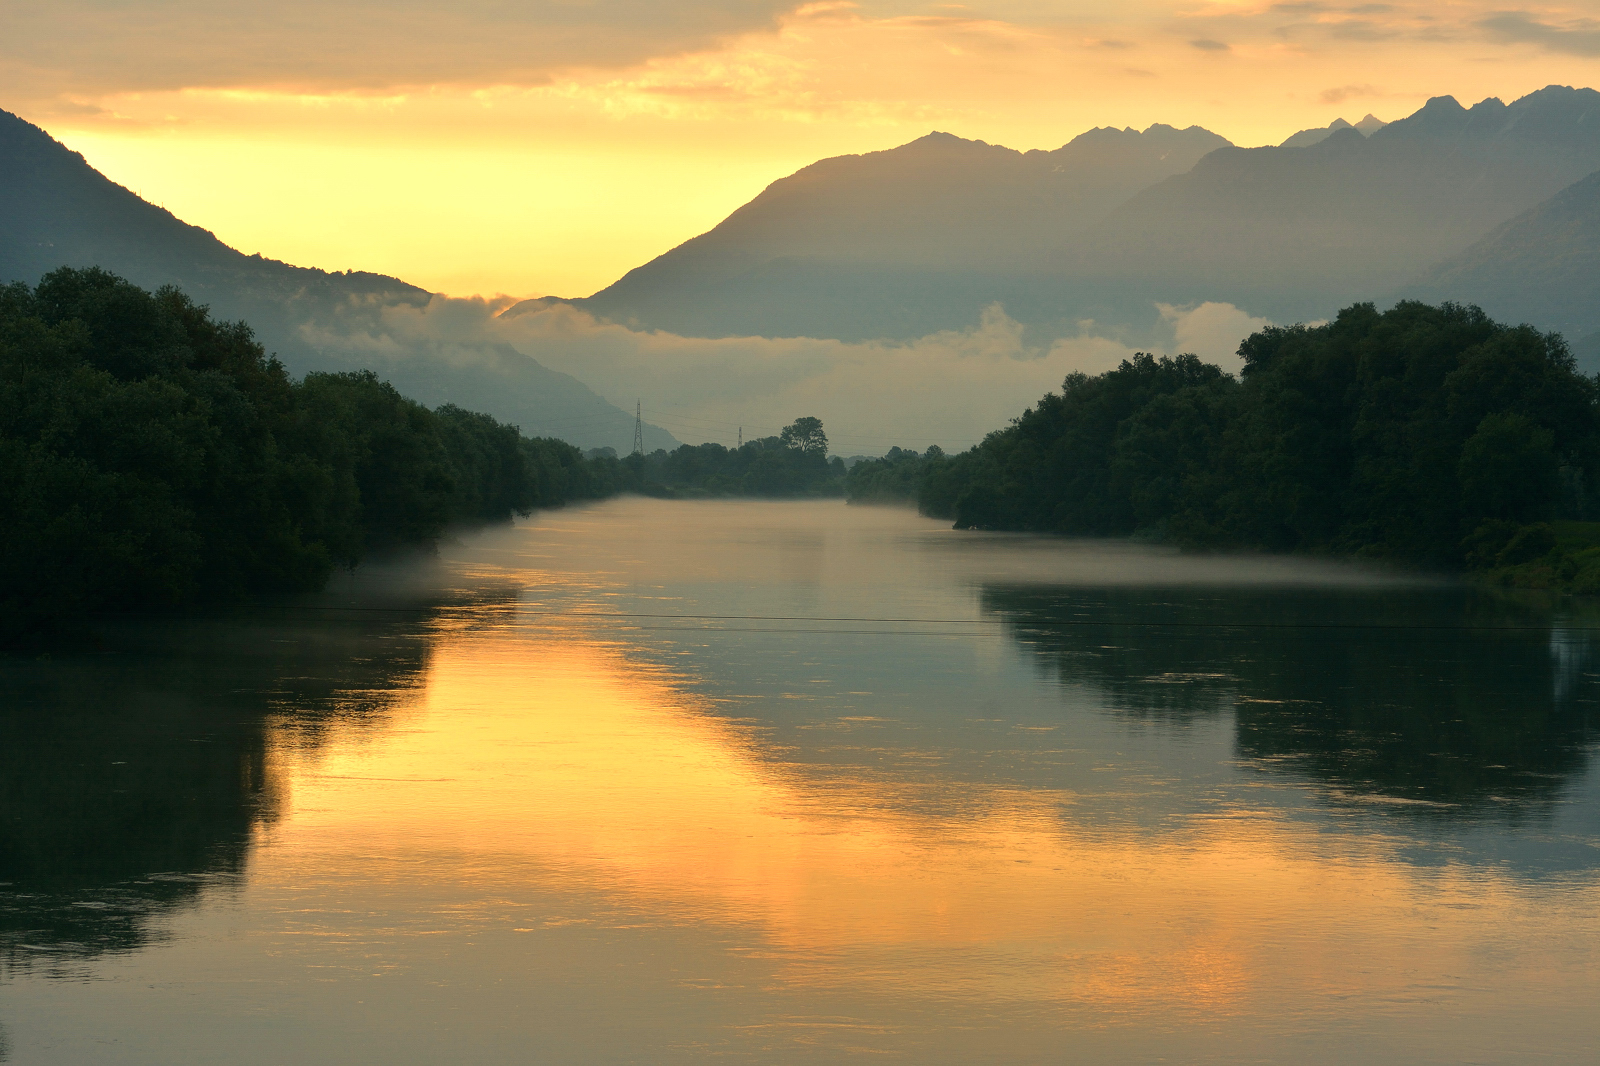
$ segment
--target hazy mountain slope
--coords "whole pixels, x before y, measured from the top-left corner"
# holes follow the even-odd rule
[[[1600,93],[1551,86],[1507,106],[1489,99],[1468,110],[1449,97],[1434,99],[1415,114],[1363,137],[1353,129],[1339,131],[1310,148],[1222,149],[1189,171],[1146,190],[1116,210],[1106,230],[1099,234],[1102,269],[1144,282],[1170,300],[1223,299],[1280,320],[1319,317],[1352,300],[1380,298],[1435,263],[1457,253],[1492,229],[1600,166]]]
[[[1467,250],[1437,267],[1421,283],[1407,288],[1406,294],[1435,301],[1445,299],[1478,304],[1496,318],[1514,322],[1533,322],[1542,328],[1560,330],[1574,340],[1600,330],[1600,174],[1599,170],[1501,226]]]
[[[1039,340],[1088,328],[1139,343],[1157,343],[1158,305],[1226,301],[1279,321],[1320,318],[1355,300],[1380,298],[1600,165],[1600,92],[1552,86],[1510,104],[1490,99],[1470,109],[1442,96],[1400,122],[1334,131],[1310,147],[1235,148],[1201,129],[1094,130],[1056,151],[1023,153],[937,133],[890,151],[824,160],[774,184],[711,231],[674,249],[578,304],[614,321],[700,336],[748,334],[907,338],[975,325],[984,306],[997,300]]]
[[[1482,225],[1484,230],[1529,207],[1600,166],[1600,93],[1552,86],[1507,105],[1490,98],[1467,110],[1451,97],[1435,98],[1414,114],[1363,137],[1354,129],[1338,131],[1311,148],[1228,148],[1212,154],[1187,173],[1169,179],[1137,195],[1115,212],[1118,217],[1150,221],[1231,220],[1406,222],[1413,219]]]
[[[1334,120],[1328,127],[1306,129],[1293,134],[1278,146],[1283,148],[1302,147],[1309,147],[1321,142],[1331,135],[1343,129],[1353,128],[1364,135],[1369,135],[1388,124],[1369,113],[1360,122],[1352,124],[1341,118]]]
[[[1324,128],[1312,128],[1299,131],[1282,142],[1278,147],[1286,148],[1309,147],[1322,141],[1332,134],[1344,129],[1356,128],[1350,123],[1340,118]]]
[[[527,434],[560,436],[582,446],[608,445],[626,449],[632,440],[634,417],[602,399],[578,380],[510,350],[487,350],[447,360],[437,349],[374,344],[376,319],[385,308],[426,305],[431,294],[393,278],[369,273],[331,273],[240,254],[203,229],[187,224],[109,180],[41,129],[0,110],[0,282],[34,281],[59,266],[102,266],[145,288],[174,284],[222,318],[247,320],[268,349],[276,352],[293,372],[371,367],[407,394],[431,405],[454,402],[520,425]],[[648,447],[671,447],[677,443],[665,430],[647,428]]]
[[[1183,131],[1158,125],[1142,132],[1108,128],[1089,131],[1057,150],[1023,152],[936,133],[884,152],[825,159],[777,182],[710,231],[662,255],[591,298],[572,302],[616,320],[698,336],[749,334],[843,337],[908,336],[971,325],[984,305],[1030,285],[1053,248],[1141,188],[1185,169],[1227,140],[1195,126]]]

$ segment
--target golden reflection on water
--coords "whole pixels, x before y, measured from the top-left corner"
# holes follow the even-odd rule
[[[765,748],[757,727],[722,717],[683,679],[576,631],[533,638],[507,633],[459,633],[440,641],[414,706],[366,744],[332,744],[311,757],[285,737],[275,758],[293,780],[295,817],[266,830],[252,876],[256,883],[346,885],[381,876],[390,892],[428,894],[441,882],[478,901],[512,901],[533,886],[636,912],[644,922],[728,927],[771,963],[773,980],[786,989],[858,987],[938,1003],[1028,1001],[1094,1014],[1097,1025],[1179,1013],[1213,1019],[1360,999],[1385,1006],[1480,992],[1455,975],[1482,973],[1485,956],[1499,956],[1493,982],[1538,1009],[1540,993],[1572,981],[1542,965],[1538,944],[1557,936],[1538,892],[1483,868],[1420,868],[1397,861],[1385,837],[1339,838],[1337,847],[1270,810],[1241,808],[1168,828],[1101,830],[1073,823],[1071,795],[950,780],[827,780]],[[1593,914],[1600,896],[1592,884],[1562,887],[1576,911]]]

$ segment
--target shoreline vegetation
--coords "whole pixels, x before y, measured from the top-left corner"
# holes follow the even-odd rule
[[[1600,594],[1600,383],[1579,373],[1561,336],[1495,323],[1476,307],[1405,302],[1382,314],[1371,304],[1354,304],[1325,325],[1266,328],[1241,342],[1243,369],[1238,379],[1192,355],[1159,358],[1142,353],[1101,375],[1070,374],[1061,388],[963,454],[901,451],[851,467],[846,495],[852,503],[914,503],[925,516],[951,519],[956,528],[1140,538],[1195,548],[1239,548],[1346,555],[1471,574],[1496,586]]]
[[[588,460],[614,472],[619,490],[660,498],[687,499],[742,497],[795,499],[841,497],[845,494],[846,467],[843,458],[827,456],[828,442],[823,424],[817,417],[801,417],[777,435],[748,441],[733,449],[720,444],[683,445],[668,453],[665,449],[619,458],[611,448],[592,449],[585,453]]]
[[[893,449],[881,459],[829,459],[823,424],[812,416],[734,449],[711,443],[620,457],[609,447],[587,451],[448,404],[430,411],[369,371],[290,376],[241,323],[217,322],[174,287],[151,294],[103,270],[61,268],[30,287],[0,286],[0,634],[5,644],[78,618],[220,605],[320,590],[334,571],[399,548],[433,549],[450,528],[501,522],[543,508],[630,492],[662,498],[845,498],[851,503],[907,503],[956,527],[1143,539],[1202,549],[1236,548],[1346,555],[1474,574],[1495,585],[1600,595],[1600,383],[1579,374],[1561,337],[1493,322],[1478,308],[1404,303],[1385,313],[1359,303],[1324,325],[1267,328],[1242,342],[1239,378],[1192,356],[1137,355],[1103,375],[1078,374],[966,453]]]
[[[449,528],[503,522],[538,509],[630,491],[651,495],[843,495],[844,464],[828,460],[821,421],[803,417],[781,434],[731,450],[713,444],[627,457],[588,455],[562,440],[523,437],[518,428],[449,404],[430,411],[369,371],[309,374],[297,381],[257,343],[245,323],[217,322],[174,287],[149,293],[104,270],[63,268],[46,275],[34,289],[19,283],[0,287],[0,624],[0,645],[35,636],[63,623],[108,614],[151,613],[319,591],[334,571],[394,549],[434,548]]]

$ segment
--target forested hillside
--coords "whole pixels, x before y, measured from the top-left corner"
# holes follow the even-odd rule
[[[857,463],[849,478],[852,499],[883,499],[885,484],[907,484],[926,514],[951,518],[959,528],[1029,530],[1100,536],[1140,535],[1184,544],[1350,552],[1443,567],[1549,565],[1564,581],[1589,568],[1600,591],[1600,551],[1578,551],[1586,541],[1573,522],[1596,516],[1600,465],[1600,389],[1577,371],[1561,336],[1497,324],[1476,307],[1403,303],[1382,314],[1369,304],[1350,306],[1325,326],[1267,329],[1244,340],[1239,380],[1189,354],[1175,358],[1141,355],[1100,376],[1078,375],[966,454]]]

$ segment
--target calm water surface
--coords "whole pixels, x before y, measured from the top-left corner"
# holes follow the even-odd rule
[[[446,550],[439,562],[359,575],[306,605],[218,620],[107,631],[76,653],[0,665],[0,1057],[14,1063],[647,1063],[1596,1062],[1600,1057],[1599,617],[1326,562],[1186,557],[1163,549],[954,532],[906,512],[817,504],[626,502],[552,513]]]

